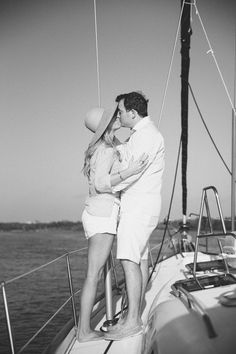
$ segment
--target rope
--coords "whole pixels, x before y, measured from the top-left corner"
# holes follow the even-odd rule
[[[234,61],[235,66],[234,75],[234,108],[235,106],[236,96],[235,98],[236,91],[236,22],[235,25],[235,36],[234,51],[234,59],[235,63]],[[234,119],[235,117],[235,111],[234,113]]]
[[[173,61],[176,48],[179,32],[182,15],[185,2],[183,2],[180,15],[179,18],[176,34],[175,38],[174,47],[173,47],[171,59],[168,72],[165,88],[163,97],[162,102],[161,108],[159,116],[159,119],[157,127],[159,128],[160,123],[162,118],[164,106],[166,99],[167,91],[169,83],[171,71],[172,69]]]
[[[173,64],[174,55],[175,53],[180,26],[182,16],[184,5],[191,5],[195,6],[196,15],[198,16],[199,20],[209,47],[207,54],[211,54],[215,63],[226,93],[232,109],[235,118],[236,116],[236,110],[233,103],[228,90],[219,66],[209,39],[204,26],[200,15],[196,4],[196,0],[194,0],[193,3],[185,1],[183,2],[180,15],[176,33],[174,45],[173,49],[170,63],[166,82],[165,88],[163,96],[161,108],[159,116],[158,126],[159,128],[160,124],[163,114],[164,107],[166,99],[167,92],[170,79],[170,76]],[[192,6],[191,8],[191,23],[192,21]],[[235,86],[235,82],[234,80],[234,84]]]
[[[101,105],[101,100],[100,83],[100,78],[99,63],[98,46],[98,35],[97,18],[97,13],[96,0],[94,0],[94,23],[95,37],[96,55],[96,61],[97,79],[97,84],[98,98],[98,102],[99,108]]]
[[[172,206],[174,195],[175,188],[176,184],[177,176],[178,169],[180,156],[181,146],[181,137],[180,139],[178,153],[176,167],[175,172],[174,181],[172,189],[171,198],[169,206],[168,214],[165,227],[164,233],[163,235],[161,244],[153,267],[148,279],[148,283],[150,281],[153,274],[155,270],[163,247],[166,234],[168,227],[170,216]]]
[[[221,154],[214,141],[213,137],[212,137],[210,132],[203,117],[197,102],[192,89],[190,84],[188,82],[188,85],[190,89],[191,94],[197,109],[201,119],[210,138],[219,156],[229,173],[232,174],[229,168],[223,158]]]
[[[200,15],[196,4],[196,0],[195,0],[193,5],[194,5],[196,10],[196,14],[198,17],[201,25],[207,42],[209,47],[209,51],[208,49],[207,54],[210,53],[212,56],[219,74],[224,87],[226,93],[232,109],[234,113],[234,117],[236,115],[236,111],[232,101],[228,90],[222,74],[215,56],[214,53],[214,52],[208,37],[204,26]]]

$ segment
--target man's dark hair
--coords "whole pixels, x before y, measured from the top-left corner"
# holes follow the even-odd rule
[[[127,111],[129,111],[133,109],[137,111],[138,114],[142,117],[144,117],[148,115],[147,107],[148,103],[148,101],[144,96],[144,95],[138,92],[130,92],[130,93],[118,95],[116,98],[116,102],[120,103],[119,102],[124,99],[124,106]]]

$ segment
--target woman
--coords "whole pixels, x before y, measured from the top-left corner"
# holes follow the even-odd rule
[[[90,319],[96,295],[98,281],[100,277],[105,263],[110,253],[114,237],[116,233],[119,208],[119,194],[110,192],[111,186],[115,186],[123,180],[142,171],[146,167],[148,160],[146,155],[141,156],[136,162],[132,160],[127,169],[122,169],[121,157],[116,147],[117,141],[113,133],[121,127],[117,112],[106,110],[102,108],[95,108],[87,113],[85,121],[86,127],[94,133],[93,137],[85,154],[84,166],[83,170],[88,179],[89,187],[89,195],[82,216],[82,221],[86,237],[88,240],[88,265],[86,278],[82,289],[80,307],[80,313],[77,337],[80,342],[84,342],[102,339],[103,334],[98,331],[92,330],[90,326]],[[103,192],[99,192],[102,188]]]

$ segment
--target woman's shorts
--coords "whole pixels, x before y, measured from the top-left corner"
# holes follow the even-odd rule
[[[119,204],[115,202],[113,206],[111,215],[108,217],[104,217],[92,215],[87,212],[86,209],[83,211],[82,218],[82,222],[85,234],[85,236],[87,239],[98,233],[105,233],[114,234],[114,236],[117,232],[117,228],[119,212]]]

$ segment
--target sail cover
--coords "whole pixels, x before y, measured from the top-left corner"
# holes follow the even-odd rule
[[[188,90],[189,92],[188,84],[189,76],[190,58],[189,54],[190,48],[190,38],[192,33],[191,26],[190,18],[191,10],[191,0],[188,0],[187,5],[184,0],[181,0],[181,10],[184,2],[184,4],[181,21],[181,134],[182,156],[182,212],[186,217],[187,211],[187,163],[188,153],[187,149],[188,145]]]

